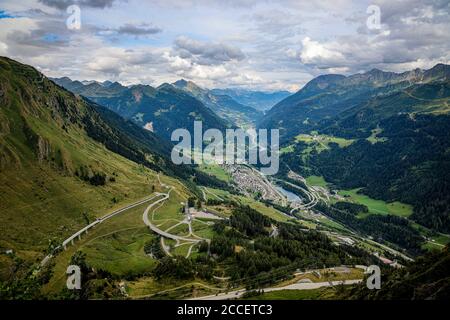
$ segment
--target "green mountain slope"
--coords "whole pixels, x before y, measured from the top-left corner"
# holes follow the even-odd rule
[[[361,285],[354,289],[346,295],[339,298],[350,299],[389,300],[448,300],[450,297],[450,253],[448,247],[439,252],[434,252],[418,258],[414,263],[412,263],[405,268],[394,270],[389,270],[387,275],[382,276],[381,290],[368,290],[365,285]]]
[[[271,109],[260,122],[258,126],[262,128],[279,128],[283,137],[287,140],[303,132],[309,132],[321,121],[334,118],[341,113],[364,104],[371,98],[380,99],[387,95],[407,89],[413,85],[446,80],[450,79],[450,66],[439,64],[429,70],[422,70],[418,69],[402,73],[385,72],[375,69],[365,73],[348,76],[338,75],[323,75],[312,80],[296,93],[280,102]]]
[[[429,73],[432,81],[414,85],[371,97],[329,119],[321,119],[312,128],[320,134],[350,141],[347,145],[339,145],[331,143],[328,149],[318,152],[311,152],[307,159],[299,155],[307,147],[298,141],[295,154],[284,155],[284,160],[291,168],[295,168],[307,175],[311,173],[320,175],[340,189],[352,189],[359,188],[361,192],[375,198],[390,202],[399,201],[414,205],[414,213],[410,218],[428,227],[446,233],[450,232],[450,197],[448,197],[450,164],[450,118],[448,105],[450,101],[450,81],[441,78],[447,77],[444,73]]]
[[[152,187],[159,188],[156,176],[157,171],[161,172],[161,179],[168,179],[164,174],[189,178],[192,172],[188,169],[175,167],[166,156],[170,149],[169,145],[153,134],[120,117],[107,109],[91,103],[59,87],[33,68],[6,58],[0,58],[0,236],[0,249],[2,253],[12,248],[15,255],[30,262],[40,258],[49,248],[49,241],[54,240],[58,243],[66,237],[95,219],[114,209],[135,201],[153,192]],[[7,271],[11,258],[2,254],[0,258],[0,272]]]
[[[350,138],[367,137],[371,135],[379,126],[380,122],[389,118],[404,114],[408,114],[414,117],[420,114],[427,114],[434,115],[447,114],[450,110],[450,80],[444,81],[436,81],[424,84],[414,84],[407,88],[371,98],[353,107],[342,112],[333,118],[320,121],[317,127],[324,132]]]

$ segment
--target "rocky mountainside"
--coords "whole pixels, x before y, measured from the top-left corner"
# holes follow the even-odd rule
[[[184,128],[192,131],[194,120],[202,121],[204,129],[213,128],[223,130],[230,125],[197,99],[184,91],[177,88],[169,84],[164,84],[156,88],[146,85],[135,85],[130,87],[126,87],[116,82],[112,83],[111,82],[101,83],[96,82],[85,84],[78,81],[72,81],[67,78],[61,78],[52,80],[68,90],[85,97],[115,112],[121,116],[132,121],[138,125],[166,139],[170,139],[172,131],[179,128]]]
[[[262,112],[248,106],[239,103],[231,97],[229,95],[217,93],[200,87],[191,81],[187,81],[182,79],[175,82],[173,85],[187,92],[202,102],[221,117],[236,125],[244,125],[249,123],[254,124],[262,117]]]

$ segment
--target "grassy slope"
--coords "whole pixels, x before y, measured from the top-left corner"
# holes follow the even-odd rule
[[[62,90],[30,67],[18,64],[6,59],[0,59],[0,117],[1,121],[0,134],[0,245],[0,250],[11,249],[20,257],[30,261],[39,261],[43,256],[50,239],[61,241],[94,219],[116,209],[150,194],[154,185],[158,191],[158,184],[155,172],[106,149],[104,145],[88,137],[80,119],[87,114],[85,102]],[[75,175],[80,167],[86,167],[88,171],[106,174],[107,181],[105,186],[94,186],[82,180]],[[2,256],[2,270],[8,266],[8,261]],[[115,178],[114,182],[109,181],[110,176]]]
[[[75,241],[74,245],[68,246],[66,251],[63,251],[54,258],[55,265],[54,270],[54,275],[49,283],[44,288],[45,292],[57,292],[63,288],[66,278],[65,271],[74,253],[79,250],[85,253],[88,264],[96,268],[108,271],[116,276],[123,277],[132,274],[138,275],[152,270],[157,261],[146,255],[143,249],[145,243],[155,237],[155,234],[149,231],[142,221],[142,215],[145,208],[152,202],[148,202],[126,211],[98,225],[80,240]],[[162,182],[168,184],[176,186],[179,193],[183,196],[188,196],[189,194],[180,183],[171,178],[161,176]],[[157,184],[155,190],[157,192],[166,191]]]
[[[322,176],[314,176],[314,175],[305,178],[308,185],[313,186],[317,186],[326,187],[327,185],[327,183]]]
[[[142,264],[148,264],[149,268],[154,260],[147,258],[148,262],[143,262],[143,252],[140,247],[140,241],[133,239],[122,239],[126,233],[138,232],[142,234],[142,238],[146,239],[152,236],[149,231],[143,233],[142,212],[146,205],[145,204],[127,211],[97,226],[81,239],[76,241],[73,246],[68,246],[66,251],[63,251],[53,259],[55,263],[54,272],[53,276],[48,284],[44,288],[44,292],[57,292],[63,288],[66,280],[66,276],[65,272],[72,256],[76,251],[81,250],[87,254],[87,262],[96,268],[100,268],[108,271],[116,275],[123,275],[128,271],[137,268],[142,268]],[[129,246],[134,244],[134,248],[124,248],[125,241]],[[122,246],[116,245],[122,241]],[[124,261],[120,261],[123,257]]]
[[[317,300],[334,299],[334,288],[318,288],[320,289],[304,290],[283,290],[268,292],[261,295],[256,296],[242,299],[243,300]]]
[[[221,180],[228,182],[232,179],[228,172],[226,172],[223,168],[216,164],[203,164],[199,166],[200,170],[208,174],[212,175]]]
[[[401,203],[400,202],[386,203],[385,201],[373,199],[365,195],[357,193],[357,188],[352,190],[345,190],[339,191],[339,195],[345,196],[349,199],[355,202],[365,205],[369,208],[369,213],[374,214],[378,214],[385,215],[390,214],[399,216],[404,217],[409,217],[412,213],[412,206],[407,204]]]
[[[355,141],[351,139],[347,139],[326,135],[321,135],[313,134],[315,135],[303,134],[299,135],[295,137],[296,142],[302,141],[312,146],[316,147],[318,152],[328,149],[330,143],[334,143],[338,144],[341,148],[346,147],[353,143]]]

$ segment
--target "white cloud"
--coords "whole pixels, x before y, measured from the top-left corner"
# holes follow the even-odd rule
[[[303,47],[300,56],[301,61],[306,64],[329,65],[335,65],[344,61],[344,55],[337,51],[334,44],[322,44],[316,41],[312,40],[308,37],[305,37],[302,41],[302,45]]]
[[[6,44],[2,42],[0,42],[0,55],[7,55],[7,52],[8,48],[7,44]]]
[[[74,32],[65,27],[66,11],[60,10],[67,1],[3,0],[0,7],[15,18],[0,18],[0,53],[37,67],[50,76],[67,76],[77,79],[115,80],[127,83],[150,83],[154,85],[184,77],[208,87],[238,86],[270,90],[281,89],[294,90],[315,76],[325,73],[352,73],[368,70],[375,67],[386,70],[403,71],[417,67],[428,68],[439,62],[448,63],[450,59],[450,33],[449,2],[444,0],[416,0],[394,1],[383,0],[363,1],[350,0],[328,1],[266,0],[228,1],[176,0],[143,2],[135,0],[120,1],[100,0],[78,0],[86,5],[82,7],[82,30]],[[369,2],[380,6],[382,30],[367,30],[366,21]]]
[[[198,63],[207,65],[212,64],[220,64],[226,62],[243,60],[245,57],[244,53],[237,47],[222,43],[200,41],[183,36],[176,38],[175,42],[176,48],[182,52],[180,53],[193,59]]]

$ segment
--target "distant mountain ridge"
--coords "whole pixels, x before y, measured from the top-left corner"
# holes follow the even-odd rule
[[[450,66],[439,64],[428,70],[414,70],[402,73],[385,72],[375,69],[365,73],[351,76],[333,75],[320,76],[312,80],[294,95],[277,104],[266,116],[259,125],[280,128],[284,145],[289,145],[292,151],[282,155],[280,162],[285,163],[293,170],[307,176],[312,174],[322,176],[334,187],[341,189],[356,189],[373,198],[391,202],[398,201],[414,205],[413,213],[409,218],[427,227],[446,233],[450,233],[450,198],[449,194],[450,148]],[[298,138],[301,133],[312,135],[346,139],[347,146],[332,143],[323,150],[313,149],[308,153],[308,145]]]
[[[182,79],[173,83],[174,86],[190,94],[204,103],[204,104],[223,118],[234,124],[240,125],[248,123],[255,123],[263,116],[262,112],[255,109],[255,108],[244,105],[236,101],[230,96],[225,94],[215,93],[213,91],[199,87],[193,82]]]
[[[224,89],[212,89],[211,92],[215,94],[224,95],[228,95],[241,104],[250,106],[260,111],[264,111],[268,110],[272,107],[279,102],[292,94],[291,92],[287,91],[277,91],[271,92],[255,91],[237,88],[228,88]]]
[[[192,131],[194,121],[199,120],[203,122],[204,129],[215,128],[222,130],[230,126],[226,121],[222,119],[200,101],[184,91],[179,89],[172,85],[165,83],[156,88],[148,85],[136,85],[128,87],[124,86],[117,82],[108,82],[100,83],[96,82],[85,84],[78,81],[72,81],[67,78],[52,79],[58,84],[70,91],[88,98],[93,101],[112,110],[127,119],[130,119],[138,125],[147,129],[166,139],[170,139],[172,131],[179,128],[184,128]]]
[[[365,73],[348,76],[340,75],[324,75],[314,78],[296,93],[286,98],[270,109],[257,126],[267,128],[280,128],[282,135],[286,138],[290,138],[302,132],[306,132],[314,128],[319,121],[332,118],[344,111],[365,103],[368,99],[381,97],[407,88],[413,85],[419,85],[434,82],[444,82],[450,80],[450,65],[439,64],[428,70],[417,69],[403,73],[385,72],[377,69],[373,69]]]

